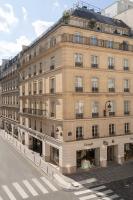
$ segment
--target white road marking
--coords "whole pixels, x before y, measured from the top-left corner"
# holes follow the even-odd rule
[[[87,200],[92,199],[98,197],[96,195],[92,194],[93,195],[85,196],[78,199],[82,200]]]
[[[113,193],[113,191],[111,190],[108,190],[104,191],[95,193],[99,196],[105,196],[107,194]]]
[[[51,183],[49,183],[51,182],[44,177],[41,177],[41,180],[49,186],[49,188],[53,191],[57,191],[57,188]]]
[[[89,189],[80,191],[74,193],[75,195],[79,195],[88,193],[99,190],[104,189],[107,187],[103,185],[104,186],[101,186],[94,188]]]
[[[97,179],[95,178],[89,178],[91,179],[87,179],[77,182],[83,185],[88,183],[92,183],[97,181]]]
[[[14,183],[13,184],[13,185],[23,199],[27,199],[29,196],[27,194],[20,185],[16,182]]]
[[[16,200],[15,196],[13,194],[6,185],[3,185],[2,187],[5,192],[9,198],[11,200]]]
[[[40,182],[35,178],[32,179],[32,180],[34,183],[42,192],[44,194],[48,193],[48,192]]]
[[[38,194],[34,188],[32,186],[27,180],[23,180],[23,182],[26,187],[33,196],[38,196]]]
[[[109,197],[105,197],[101,199],[103,200],[112,200],[119,197],[117,194],[115,194]]]
[[[4,200],[3,199],[0,195],[0,200]]]

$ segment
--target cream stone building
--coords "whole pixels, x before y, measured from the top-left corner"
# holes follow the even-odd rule
[[[62,173],[72,173],[82,169],[89,169],[96,166],[106,167],[111,162],[115,162],[122,164],[124,161],[133,157],[133,75],[133,37],[131,36],[130,29],[126,24],[121,21],[107,17],[88,9],[85,5],[71,10],[65,13],[61,19],[42,36],[35,41],[21,52],[19,62],[20,62],[19,73],[21,79],[19,88],[20,94],[19,100],[20,106],[20,122],[18,130],[18,138],[32,150],[40,153],[46,161],[57,165]]]
[[[18,71],[19,65],[19,57],[18,55],[11,59],[7,60],[3,60],[1,67],[0,74],[0,112],[1,116],[0,121],[0,126],[3,130],[4,129],[10,134],[17,138],[18,138],[18,133],[19,115],[19,75]]]

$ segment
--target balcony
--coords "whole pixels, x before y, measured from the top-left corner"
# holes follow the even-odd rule
[[[75,62],[75,67],[83,67],[83,63],[81,62]]]
[[[76,140],[83,140],[83,135],[82,134],[80,135],[76,135]]]
[[[55,117],[55,113],[53,112],[51,112],[50,116],[53,117]]]
[[[99,117],[99,113],[92,113],[92,118],[98,118]]]
[[[55,66],[53,65],[51,65],[50,68],[50,70],[54,70]]]
[[[108,65],[108,69],[111,70],[113,70],[115,68],[114,65],[110,65],[112,64]]]
[[[42,94],[42,90],[39,90],[39,94]]]
[[[111,137],[115,135],[115,131],[113,131],[109,133],[110,138]]]
[[[76,113],[76,119],[83,119],[83,113]]]
[[[75,87],[75,91],[78,92],[83,92],[83,87]]]
[[[109,92],[115,92],[115,88],[109,88]]]
[[[124,115],[130,115],[130,112],[128,111],[124,111]]]
[[[50,91],[51,94],[54,94],[55,93],[55,89],[53,88],[51,88]]]
[[[46,116],[46,110],[36,109],[28,108],[24,108],[23,111],[23,113],[34,115],[42,116]]]
[[[124,45],[123,47],[123,43],[117,42],[114,41],[113,44],[112,49],[124,51],[128,51],[126,50],[133,52],[133,45],[129,45],[128,43],[128,49],[126,46],[126,49]],[[60,41],[64,42],[68,42],[73,43],[73,42],[75,35],[65,33],[63,34],[62,35],[62,40]],[[109,48],[107,49],[111,48],[107,45],[107,41],[108,43],[109,41],[101,39],[97,39],[97,43],[94,45],[96,46],[104,48]],[[81,37],[83,38],[81,42],[82,45],[93,46],[91,43],[91,41],[90,37]]]
[[[124,92],[129,92],[129,88],[124,88]]]
[[[115,116],[115,112],[109,112],[109,116]]]
[[[96,87],[92,87],[92,91],[93,93],[97,93],[99,90],[100,89]]]
[[[93,68],[98,68],[98,64],[96,64],[92,63],[91,66]]]
[[[125,71],[129,71],[129,67],[123,67],[124,72]]]

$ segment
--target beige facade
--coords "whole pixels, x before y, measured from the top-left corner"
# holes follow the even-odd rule
[[[132,67],[133,59],[133,39],[128,36],[129,28],[126,26],[115,26],[96,22],[96,28],[88,28],[88,23],[91,20],[70,15],[67,22],[65,17],[64,21],[60,21],[47,33],[41,38],[36,41],[29,47],[21,52],[19,73],[21,78],[19,89],[20,95],[19,99],[20,107],[20,122],[18,130],[19,136],[28,147],[40,153],[46,161],[51,162],[59,166],[60,171],[64,173],[71,173],[77,171],[78,168],[88,168],[96,166],[101,166],[105,167],[111,161],[117,162],[121,164],[124,162],[126,151],[133,139],[132,133],[133,127],[133,105],[132,101],[133,91],[133,71]],[[128,147],[124,146],[128,143]]]

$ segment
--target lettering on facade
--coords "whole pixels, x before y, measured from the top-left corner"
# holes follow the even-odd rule
[[[92,143],[85,143],[84,146],[92,146],[94,144]]]

